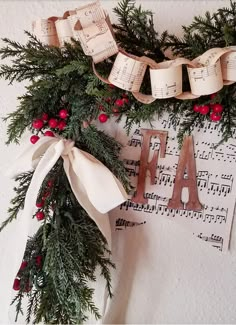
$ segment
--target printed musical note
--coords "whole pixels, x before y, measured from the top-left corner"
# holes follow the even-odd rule
[[[180,63],[177,67],[172,64],[171,64],[167,67],[165,63],[161,63],[163,64],[159,64],[158,68],[154,69],[150,69],[150,73],[152,93],[153,98],[157,98],[161,99],[164,98],[168,98],[176,96],[182,93],[182,67]]]
[[[225,54],[221,57],[221,61],[222,75],[224,80],[233,81],[235,80],[236,76],[236,57],[235,52],[230,52],[226,54]]]
[[[117,56],[115,61],[108,79],[111,83],[122,89],[135,92],[138,92],[140,88],[147,66],[145,63],[119,52]]]
[[[213,76],[217,76],[217,68],[216,64],[215,64],[211,66],[207,66],[203,68],[198,68],[190,70],[190,77],[194,79],[196,82],[199,79],[201,79],[205,81],[206,78],[213,75]]]
[[[209,242],[211,243],[213,247],[218,248],[221,252],[223,248],[223,241],[224,243],[223,237],[213,234],[210,235],[212,236],[209,236],[205,234],[204,233],[204,236],[202,232],[198,234],[197,237],[204,241]]]
[[[187,67],[189,79],[191,90],[191,91],[194,95],[205,94],[213,93],[219,90],[223,87],[223,81],[222,77],[220,60],[217,61],[217,62],[211,65],[209,65],[197,68]]]
[[[135,222],[134,222],[120,218],[119,217],[116,221],[116,230],[123,230],[127,228],[128,227],[132,227],[139,226],[147,223],[145,222],[147,221],[139,222],[141,223]]]
[[[34,21],[32,25],[33,32],[42,43],[55,46],[59,46],[59,41],[55,24],[55,22],[54,20],[46,19],[39,19],[35,21]]]

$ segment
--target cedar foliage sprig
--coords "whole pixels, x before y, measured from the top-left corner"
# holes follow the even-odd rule
[[[129,0],[121,0],[118,4],[114,11],[118,18],[119,24],[114,24],[113,27],[115,31],[115,35],[117,40],[125,50],[136,55],[141,56],[145,54],[153,59],[158,62],[162,62],[166,58],[164,53],[162,49],[166,39],[167,35],[166,31],[162,33],[160,38],[154,27],[153,17],[153,13],[149,10],[143,10],[141,6],[137,7],[135,5],[135,1]]]
[[[187,58],[192,59],[200,55],[204,52],[211,48],[216,47],[223,47],[228,46],[235,45],[236,41],[236,2],[230,1],[230,8],[219,8],[216,13],[210,14],[210,12],[206,12],[204,17],[199,16],[195,16],[192,23],[188,26],[183,26],[183,37],[179,38],[174,35],[168,35],[167,40],[165,47],[171,47],[175,55],[183,56]]]
[[[16,194],[14,198],[10,201],[11,205],[9,209],[8,208],[8,213],[9,217],[4,221],[2,223],[0,227],[0,232],[11,222],[15,219],[17,218],[17,216],[24,206],[25,196],[32,178],[33,173],[31,172],[27,172],[21,174],[15,178],[15,181],[19,183],[18,187],[14,187],[14,190]]]

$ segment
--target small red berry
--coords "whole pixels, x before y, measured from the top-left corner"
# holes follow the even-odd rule
[[[109,97],[105,99],[105,102],[110,103],[111,102],[111,98]]]
[[[210,109],[208,105],[204,105],[200,107],[200,112],[199,110],[200,114],[204,115],[208,114]]]
[[[128,104],[129,103],[129,99],[127,98],[123,98],[122,100],[124,104]]]
[[[49,117],[47,113],[43,113],[42,116],[42,120],[46,122],[46,120],[47,122]]]
[[[43,121],[40,119],[38,119],[32,122],[34,123],[32,124],[33,128],[37,129],[41,129],[44,125]]]
[[[202,107],[196,104],[193,106],[193,110],[196,112],[200,112],[200,109]]]
[[[120,107],[123,106],[124,102],[122,101],[125,99],[118,99],[115,101],[115,105]]]
[[[49,187],[52,187],[54,182],[51,180],[50,179],[47,183],[48,188]]]
[[[216,122],[220,121],[221,117],[221,115],[217,113],[213,112],[210,114],[210,117],[211,121]]]
[[[64,130],[66,126],[66,122],[64,121],[60,121],[58,124],[57,128],[62,131],[63,130]]]
[[[114,108],[112,109],[113,113],[114,116],[119,116],[120,110],[119,112],[119,108]]]
[[[31,143],[34,144],[39,140],[39,136],[35,135],[32,135],[30,138]]]
[[[99,107],[98,107],[100,111],[105,111],[105,109],[103,105],[99,105]]]
[[[125,93],[123,93],[122,96],[124,98],[128,98],[128,95]]]
[[[58,124],[58,120],[53,118],[51,118],[48,123],[51,128],[56,128]]]
[[[16,291],[19,291],[20,289],[20,279],[16,278],[14,281],[13,285],[13,289]]]
[[[49,130],[45,132],[44,135],[45,136],[54,137],[54,133],[51,131]]]
[[[217,95],[217,93],[214,93],[210,95],[210,99],[214,99]]]
[[[39,267],[41,267],[42,263],[42,257],[43,256],[40,255],[36,256],[36,265]]]
[[[27,267],[28,263],[27,261],[24,261],[21,263],[20,270],[23,270]]]
[[[48,191],[44,193],[42,199],[43,201],[47,199],[46,198],[50,196],[50,192]]]
[[[109,84],[109,88],[114,89],[115,87],[115,85],[111,84]]]
[[[44,220],[45,216],[45,215],[42,211],[38,211],[36,214],[36,217],[38,221]]]
[[[68,110],[67,109],[63,109],[59,111],[59,115],[61,119],[66,119],[68,116]]]
[[[99,120],[101,123],[105,123],[108,119],[108,115],[104,114],[100,114],[99,116]]]
[[[216,113],[220,113],[218,114],[222,113],[223,109],[223,106],[220,104],[213,104],[212,107],[213,112]]]
[[[44,200],[41,201],[36,203],[36,207],[38,208],[42,208],[44,205]]]

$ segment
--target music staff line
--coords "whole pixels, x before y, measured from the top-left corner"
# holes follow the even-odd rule
[[[155,212],[158,216],[158,214],[163,216],[172,217],[174,218],[178,216],[201,221],[204,223],[215,223],[219,224],[226,223],[227,221],[228,210],[223,209],[223,212],[219,207],[219,209],[221,213],[212,214],[210,210],[208,214],[209,207],[204,207],[204,211],[191,211],[183,209],[184,210],[176,209],[169,209],[166,205],[158,203],[157,204],[158,200],[156,198],[155,204],[140,204],[132,202],[129,200],[125,202],[120,206],[120,210],[124,209],[126,211],[130,209],[141,212],[151,213]]]
[[[217,64],[212,65],[201,69],[193,69],[191,68],[187,70],[190,71],[190,78],[194,79],[195,83],[197,80],[201,80],[205,81],[211,76],[217,76],[218,74],[217,68]]]
[[[222,162],[236,163],[236,149],[234,145],[228,144],[225,151],[224,152],[222,148],[214,149],[214,144],[210,144],[209,142],[200,141],[202,142],[197,141],[195,144],[195,158],[197,158],[203,160],[213,160],[217,161]],[[173,144],[167,142],[166,150],[165,155],[174,156],[178,157],[180,153],[180,151],[177,145],[171,145]],[[132,139],[128,141],[127,145],[133,147],[139,147],[141,148],[142,143],[141,138],[141,134],[139,138],[133,137],[132,138]],[[151,150],[159,150],[160,148],[160,144],[159,140],[155,142],[155,137],[153,137],[153,138],[149,145]],[[204,144],[205,146],[207,148],[204,148]]]
[[[206,242],[210,242],[212,245],[214,247],[220,250],[221,252],[223,248],[224,241],[223,237],[222,237],[218,235],[212,234],[211,236],[203,235],[202,231],[201,233],[198,234],[197,237]]]
[[[116,226],[115,230],[123,230],[127,228],[128,227],[133,227],[142,225],[146,224],[146,221],[141,222],[137,222],[126,220],[122,218],[118,218],[117,220],[116,218],[116,223],[115,228]]]
[[[226,175],[222,174],[218,182],[211,180],[212,173],[205,176],[207,178],[199,177],[199,172],[197,175],[197,185],[200,192],[205,192],[208,194],[212,194],[213,196],[217,195],[220,197],[225,197],[231,193],[234,179],[231,175]],[[173,187],[175,183],[175,173],[171,174],[160,170],[158,176],[155,176],[155,181],[154,185]],[[137,177],[139,174],[139,165],[138,161],[134,161],[132,167],[126,167],[127,174],[131,177]],[[213,180],[217,178],[214,174]],[[146,177],[149,177],[148,173]]]

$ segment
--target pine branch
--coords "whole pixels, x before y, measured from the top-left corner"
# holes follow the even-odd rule
[[[206,12],[205,17],[195,16],[192,23],[188,26],[183,26],[183,37],[179,38],[174,35],[167,35],[166,41],[165,48],[171,48],[176,56],[180,55],[190,59],[192,59],[200,55],[210,48],[217,47],[223,47],[227,46],[234,45],[236,41],[236,35],[235,2],[230,1],[230,8],[226,8],[218,9],[216,13],[211,14],[208,12]]]
[[[134,4],[135,2],[131,0],[122,0],[117,6],[114,11],[118,17],[119,25],[113,25],[114,30],[117,41],[121,44],[124,49],[130,53],[140,56],[147,55],[152,58],[156,61],[161,62],[166,58],[162,50],[162,47],[165,41],[166,35],[165,31],[161,36],[159,40],[158,35],[154,28],[153,17],[152,11],[147,10],[143,10],[141,6],[137,8]]]
[[[184,139],[185,136],[191,135],[192,131],[193,131],[194,127],[198,126],[199,127],[203,127],[204,123],[205,119],[206,121],[206,116],[198,114],[199,113],[187,112],[184,119],[181,123],[178,132],[177,137],[179,148],[180,149],[181,149]]]
[[[25,196],[32,178],[33,174],[32,172],[26,172],[28,173],[23,173],[18,176],[17,176],[15,180],[19,183],[18,187],[15,187],[14,190],[16,192],[16,196],[11,200],[11,205],[13,206],[8,209],[8,211],[9,217],[3,222],[2,223],[0,228],[0,232],[10,223],[15,219],[16,219],[19,212],[23,209],[24,205]]]
[[[35,314],[35,310],[38,308],[39,302],[40,292],[38,290],[34,290],[34,291],[30,293],[30,296],[28,301],[26,317],[26,323],[29,324],[33,315]]]
[[[16,302],[16,313],[15,322],[16,322],[19,316],[19,314],[22,314],[23,316],[23,312],[22,305],[23,301],[22,301],[24,296],[22,292],[19,292],[16,296],[12,301],[11,305],[15,304]]]

